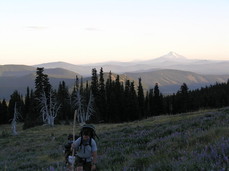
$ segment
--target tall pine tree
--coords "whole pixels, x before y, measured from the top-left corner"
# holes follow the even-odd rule
[[[57,119],[60,120],[65,120],[67,124],[71,116],[71,112],[70,97],[68,90],[68,88],[63,80],[59,85],[57,95],[57,100],[58,104],[61,104],[61,106],[59,114]]]
[[[105,84],[104,77],[103,68],[100,69],[99,77],[99,81],[98,96],[98,101],[97,99],[98,103],[98,110],[100,114],[100,118],[103,122],[105,120],[107,111],[106,110],[107,103],[106,100],[105,88]]]
[[[8,108],[4,99],[2,102],[0,100],[0,124],[5,124],[9,122],[7,122],[8,120]]]
[[[40,68],[38,67],[36,72],[35,85],[34,99],[35,101],[34,106],[35,110],[35,114],[33,116],[35,121],[34,126],[37,125],[39,125],[43,123],[42,118],[40,116],[40,112],[39,99],[41,99],[44,93],[45,93],[47,100],[47,104],[49,103],[51,88],[52,88],[50,82],[49,84],[49,79],[47,74],[44,74],[44,68]]]
[[[159,88],[158,83],[156,83],[154,89],[154,95],[153,100],[154,98],[153,102],[154,100],[154,107],[153,111],[154,115],[159,115],[163,113],[163,97],[161,93],[160,92]]]
[[[5,99],[3,99],[1,104],[2,108],[1,110],[2,114],[2,119],[3,117],[2,123],[5,124],[9,123],[9,116],[8,107]]]
[[[17,90],[16,89],[10,97],[9,106],[8,105],[9,115],[9,121],[11,122],[14,116],[14,112],[15,102],[17,105],[17,109],[19,113],[20,113],[22,117],[20,119],[21,122],[23,118],[24,120],[25,115],[23,114],[22,114],[24,110],[24,104],[22,96],[21,96]]]
[[[98,76],[96,68],[93,68],[92,70],[91,85],[91,90],[95,101],[94,105],[94,109],[95,113],[92,118],[93,120],[98,122],[100,119],[100,115],[99,117],[100,113],[99,113],[100,111],[98,110],[99,108],[98,109],[99,105],[98,96],[99,91]]]
[[[29,90],[31,91],[27,91],[26,99],[27,99],[25,105],[26,103],[26,111],[27,109],[26,117],[24,121],[23,129],[27,129],[35,126],[39,123],[37,121],[38,119],[36,118],[40,116],[37,116],[36,106],[35,108],[36,104],[37,106],[35,99],[35,95],[33,91],[34,90]]]
[[[139,118],[143,118],[147,117],[145,115],[145,106],[144,99],[145,101],[144,97],[145,99],[144,94],[143,87],[142,85],[141,78],[139,78],[138,89],[137,87],[138,93],[137,91],[138,95],[138,103],[140,112],[139,113]]]

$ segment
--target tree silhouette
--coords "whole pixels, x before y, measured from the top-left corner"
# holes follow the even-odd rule
[[[9,120],[8,111],[8,107],[5,99],[3,99],[2,102],[0,100],[0,124],[7,124]]]
[[[10,97],[10,99],[8,107],[9,113],[9,117],[8,119],[12,121],[13,117],[14,119],[15,108],[15,104],[17,104],[17,111],[20,113],[22,113],[24,109],[24,104],[22,96],[21,96],[17,90],[16,89]],[[21,121],[23,121],[22,118],[23,117],[25,116],[23,114],[21,118],[20,117]]]
[[[99,76],[98,91],[98,95],[97,100],[98,98],[97,102],[98,110],[97,112],[99,112],[100,118],[101,119],[104,121],[106,117],[107,110],[106,109],[107,104],[106,99],[105,84],[103,69],[102,67],[100,70]]]
[[[139,78],[138,89],[138,101],[140,113],[139,114],[140,116],[138,117],[146,117],[145,114],[145,110],[146,112],[145,108],[144,99],[145,99],[144,95],[143,86],[142,88],[141,78]]]
[[[57,93],[57,103],[61,105],[61,106],[57,119],[60,120],[65,120],[67,124],[71,116],[71,110],[70,99],[70,95],[68,91],[68,87],[66,85],[64,81],[62,81],[59,85]]]

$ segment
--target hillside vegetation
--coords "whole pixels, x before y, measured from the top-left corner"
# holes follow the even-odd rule
[[[139,121],[117,124],[100,124],[96,125],[97,134],[101,138],[97,140],[99,151],[98,166],[99,170],[107,171],[110,170],[171,170],[229,170],[229,108],[223,108],[222,109],[208,110],[190,113],[186,113],[177,115],[166,115],[154,117]],[[18,136],[11,136],[9,125],[0,125],[0,170],[12,171],[29,170],[64,170],[64,161],[63,146],[67,141],[68,134],[72,132],[72,125],[57,125],[53,128],[46,125],[36,127],[26,130],[21,129],[22,125],[18,124]],[[77,132],[79,132],[79,126],[77,126]]]

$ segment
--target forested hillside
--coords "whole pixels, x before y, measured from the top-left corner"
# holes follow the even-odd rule
[[[177,114],[185,112],[195,111],[201,109],[225,107],[229,105],[229,82],[225,83],[217,83],[213,85],[194,90],[190,90],[186,83],[182,83],[178,92],[171,95],[164,95],[161,93],[159,85],[156,82],[154,88],[144,91],[141,78],[139,78],[137,84],[134,82],[114,74],[110,73],[105,80],[102,68],[98,74],[96,69],[92,69],[92,75],[91,80],[87,80],[86,83],[76,76],[75,84],[72,90],[70,91],[67,84],[63,81],[59,83],[58,89],[56,89],[50,84],[49,75],[44,73],[44,68],[38,68],[34,82],[35,86],[35,90],[31,89],[28,86],[26,95],[24,98],[18,91],[14,91],[8,104],[5,100],[0,100],[0,124],[6,124],[11,122],[13,118],[15,110],[15,106],[17,103],[17,110],[21,116],[19,121],[24,122],[24,129],[39,125],[44,124],[44,117],[42,113],[42,100],[44,103],[44,97],[48,108],[54,110],[55,106],[56,113],[52,116],[56,123],[63,122],[63,121],[67,123],[73,119],[73,112],[79,109],[75,103],[78,94],[80,94],[85,105],[88,103],[90,92],[92,93],[94,101],[93,102],[93,115],[92,119],[94,123],[114,123],[125,122],[144,119],[152,116],[156,116],[164,114]],[[57,111],[57,106],[59,106]]]

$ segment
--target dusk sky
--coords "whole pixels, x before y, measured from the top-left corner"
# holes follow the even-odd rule
[[[191,59],[214,59],[229,60],[229,0],[0,0],[0,65],[9,64],[23,64],[30,65],[51,62],[62,61],[74,64],[80,64],[110,61],[121,61],[144,60],[156,58],[172,51]]]

